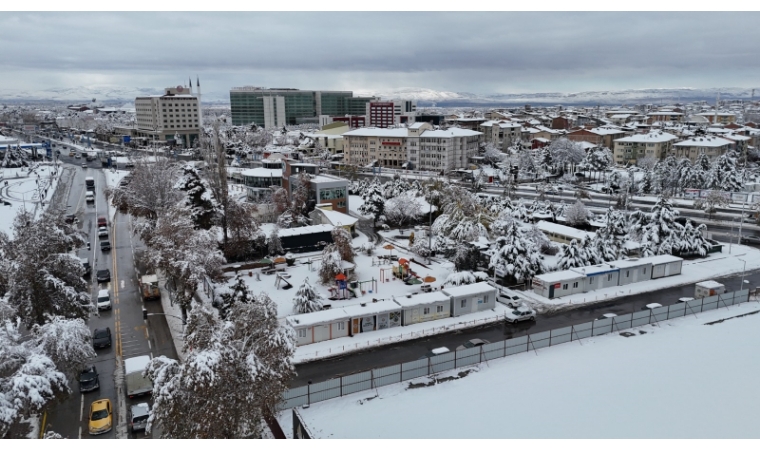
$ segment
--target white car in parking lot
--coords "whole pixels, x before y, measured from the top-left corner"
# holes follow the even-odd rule
[[[514,309],[509,310],[505,313],[506,321],[512,323],[516,323],[520,321],[524,321],[528,320],[535,321],[536,319],[536,311],[526,306],[521,306]]]

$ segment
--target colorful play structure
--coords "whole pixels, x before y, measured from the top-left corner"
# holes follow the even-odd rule
[[[370,280],[361,281],[355,280],[347,280],[347,276],[340,272],[335,278],[337,284],[328,288],[330,292],[330,299],[335,300],[348,299],[354,297],[359,297],[367,293],[377,293],[377,281],[374,277]]]

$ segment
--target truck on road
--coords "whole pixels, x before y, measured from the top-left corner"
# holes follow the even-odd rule
[[[141,356],[130,358],[124,360],[125,376],[127,392],[127,397],[132,398],[142,395],[151,393],[153,389],[152,383],[149,378],[143,377],[143,371],[145,370],[151,359],[148,355]]]
[[[141,289],[143,300],[160,299],[161,296],[159,288],[158,279],[157,275],[153,274],[141,276]]]
[[[85,179],[86,189],[89,190],[94,190],[95,188],[95,181],[93,177],[86,177]]]

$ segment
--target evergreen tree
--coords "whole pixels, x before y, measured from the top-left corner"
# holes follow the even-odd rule
[[[678,216],[679,212],[673,208],[672,203],[667,199],[660,197],[653,207],[650,213],[646,215],[646,221],[641,220],[634,225],[633,229],[638,232],[640,236],[642,256],[649,256],[665,254],[671,254],[680,247],[678,240],[682,226],[674,220]]]
[[[578,240],[574,239],[569,244],[563,247],[560,251],[557,266],[558,270],[565,270],[590,265],[591,263],[583,248]]]
[[[366,190],[363,197],[364,203],[360,206],[359,211],[362,215],[371,216],[375,224],[384,213],[385,201],[381,187],[375,180]]]
[[[531,279],[536,275],[546,272],[546,267],[534,243],[524,233],[517,223],[513,221],[506,226],[504,235],[498,238],[495,243],[496,251],[492,256],[488,267],[501,274],[507,282],[520,283]]]
[[[708,189],[712,189],[729,192],[737,192],[741,190],[742,186],[742,182],[737,166],[737,157],[735,152],[731,151],[720,156],[708,173],[706,184]]]
[[[235,304],[240,303],[248,303],[254,300],[254,295],[249,289],[243,278],[238,275],[233,285],[227,288],[217,291],[219,306],[218,308],[220,315],[223,319],[227,317],[228,313]]]
[[[294,310],[296,314],[310,313],[322,310],[322,296],[310,284],[307,277],[299,288],[294,297]]]
[[[175,186],[175,188],[186,193],[185,203],[188,207],[192,218],[197,227],[207,230],[211,228],[215,217],[219,211],[219,207],[206,181],[202,179],[196,168],[189,164],[182,167],[182,175]]]

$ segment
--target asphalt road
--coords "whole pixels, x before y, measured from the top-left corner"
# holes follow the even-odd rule
[[[549,315],[539,315],[536,322],[522,322],[514,325],[501,322],[475,328],[438,335],[346,355],[340,357],[296,365],[297,376],[291,383],[291,388],[305,385],[310,381],[315,383],[339,376],[360,372],[375,368],[416,360],[434,348],[445,346],[452,350],[470,339],[479,338],[494,342],[524,335],[588,322],[606,313],[625,314],[640,310],[647,304],[656,302],[666,306],[677,302],[680,297],[694,297],[694,283],[661,290],[655,293],[638,294],[611,301],[576,308]],[[741,275],[718,278],[718,281],[725,284],[728,291],[739,290],[742,279]],[[760,287],[760,270],[745,275],[744,279],[750,281],[744,285],[751,288]]]
[[[79,256],[88,258],[92,267],[91,290],[94,300],[99,289],[109,289],[112,297],[112,309],[101,311],[91,316],[88,323],[91,329],[109,327],[112,334],[112,347],[97,350],[97,358],[93,361],[99,373],[100,389],[90,393],[80,394],[76,380],[71,383],[72,395],[66,401],[50,411],[46,417],[46,429],[51,429],[68,438],[107,438],[144,437],[143,432],[133,436],[128,432],[126,411],[131,404],[149,401],[145,398],[125,399],[122,370],[123,359],[143,355],[165,355],[172,358],[177,358],[164,316],[151,316],[146,322],[142,316],[142,302],[134,261],[134,244],[131,232],[130,217],[117,213],[114,221],[109,220],[109,238],[113,247],[110,252],[101,252],[97,232],[97,216],[108,216],[104,190],[106,186],[105,176],[102,170],[95,170],[101,166],[99,161],[90,162],[87,169],[81,168],[82,159],[70,158],[62,152],[61,161],[77,165],[65,165],[66,169],[73,174],[66,205],[61,205],[67,212],[76,214],[79,227],[87,233],[92,249],[83,248],[78,251]],[[114,411],[114,428],[110,432],[97,436],[89,436],[88,431],[88,412],[91,402],[103,398],[111,399]],[[95,178],[96,202],[88,204],[84,201],[85,187],[84,179],[89,175]],[[99,269],[110,269],[111,281],[107,283],[97,283],[95,276]],[[162,313],[160,302],[148,302],[145,307],[151,312]]]

